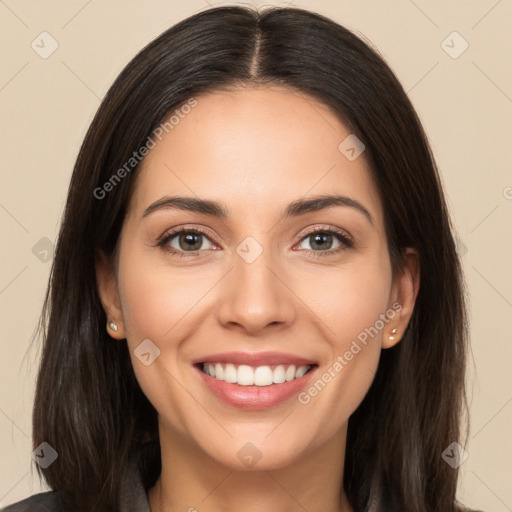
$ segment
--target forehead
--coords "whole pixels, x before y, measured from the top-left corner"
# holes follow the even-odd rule
[[[140,217],[147,206],[165,195],[183,195],[215,200],[226,204],[233,215],[272,215],[290,202],[307,196],[334,194],[347,196],[362,202],[382,228],[382,210],[378,190],[370,175],[364,154],[351,161],[343,151],[343,143],[351,134],[348,128],[322,103],[306,94],[285,88],[261,87],[211,92],[196,97],[195,106],[176,112],[172,122],[160,136],[161,140],[153,137],[156,144],[144,159],[140,167],[130,209],[133,215]]]

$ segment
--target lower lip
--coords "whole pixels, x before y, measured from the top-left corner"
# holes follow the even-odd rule
[[[316,371],[318,367],[316,366],[303,376],[288,382],[266,386],[244,386],[234,383],[230,383],[216,379],[205,373],[196,366],[195,368],[199,373],[203,381],[212,392],[219,398],[226,403],[239,408],[252,410],[259,409],[265,409],[279,404],[287,400],[301,391],[306,385],[310,378]]]

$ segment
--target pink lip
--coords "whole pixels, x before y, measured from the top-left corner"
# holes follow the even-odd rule
[[[237,365],[243,364],[255,367],[260,366],[284,364],[282,365],[294,365],[299,366],[316,364],[316,362],[304,358],[289,354],[278,352],[267,351],[258,353],[240,352],[230,352],[214,354],[199,358],[193,361],[194,366],[200,363],[229,363]]]
[[[318,366],[315,366],[303,376],[288,382],[266,386],[245,386],[234,383],[229,383],[217,379],[203,372],[197,364],[193,368],[198,372],[200,377],[210,391],[217,397],[224,402],[230,405],[241,409],[250,410],[259,410],[278,405],[296,395],[307,385],[316,373]]]

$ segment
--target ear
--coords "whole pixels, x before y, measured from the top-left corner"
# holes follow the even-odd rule
[[[398,343],[406,329],[412,315],[420,284],[420,265],[418,252],[412,248],[407,248],[404,252],[403,256],[404,260],[404,266],[401,272],[396,275],[392,287],[389,308],[398,312],[392,320],[390,320],[383,334],[382,348],[389,348]],[[396,327],[396,334],[391,332]]]
[[[126,337],[121,306],[119,298],[115,273],[113,265],[109,259],[105,255],[102,251],[98,251],[95,264],[96,268],[96,278],[98,291],[102,305],[107,317],[107,322],[114,321],[118,327],[117,332],[111,329],[106,326],[107,331],[112,338],[121,340]]]

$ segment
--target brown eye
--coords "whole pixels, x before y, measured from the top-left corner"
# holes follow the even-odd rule
[[[167,234],[157,245],[161,247],[170,254],[182,256],[196,256],[198,251],[209,249],[205,248],[203,243],[206,237],[209,241],[209,238],[206,233],[197,228],[191,229],[182,228]]]
[[[325,256],[343,251],[353,246],[352,241],[344,234],[332,229],[316,229],[308,233],[301,239],[310,243],[309,244],[309,248],[304,249],[312,253],[316,253],[315,256]]]

